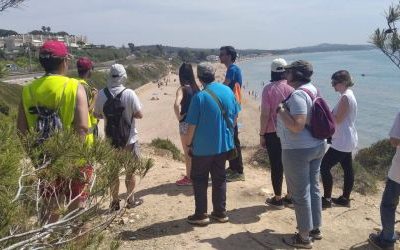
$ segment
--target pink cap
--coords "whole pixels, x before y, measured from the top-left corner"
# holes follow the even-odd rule
[[[81,70],[87,71],[92,69],[93,67],[93,62],[87,57],[80,57],[77,61],[77,67],[80,71]]]
[[[40,55],[43,55],[57,57],[65,57],[69,55],[68,50],[64,43],[59,41],[49,40],[47,41],[46,41],[40,49]]]

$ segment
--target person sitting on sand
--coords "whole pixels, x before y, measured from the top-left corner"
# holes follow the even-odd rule
[[[358,141],[358,137],[355,122],[357,114],[357,102],[352,90],[350,89],[354,84],[348,71],[344,70],[341,70],[334,73],[331,78],[332,82],[332,86],[336,91],[340,93],[340,98],[332,112],[335,120],[336,127],[331,142],[331,146],[324,156],[321,165],[321,172],[322,182],[324,189],[324,195],[322,198],[322,205],[323,209],[332,207],[332,202],[339,206],[350,207],[350,196],[354,183],[354,179],[352,151],[356,148]],[[331,199],[333,184],[333,178],[331,173],[331,169],[338,164],[339,162],[344,172],[344,184],[343,193],[340,197]]]
[[[191,100],[196,93],[200,91],[200,90],[196,82],[191,64],[187,63],[183,63],[179,69],[179,74],[180,86],[176,93],[176,98],[174,106],[174,111],[177,118],[179,122],[179,130],[182,146],[184,151],[186,168],[186,175],[181,179],[175,182],[179,186],[183,186],[192,184],[190,177],[191,165],[191,159],[188,153],[188,149],[187,145],[189,145],[187,138],[187,132],[189,124],[185,121],[187,113]]]
[[[209,175],[211,172],[212,188],[212,195],[213,211],[210,217],[220,222],[227,222],[228,218],[226,214],[226,175],[225,164],[229,157],[234,155],[234,129],[240,108],[233,93],[230,88],[215,81],[215,70],[212,64],[208,63],[200,63],[197,67],[197,72],[198,78],[204,87],[204,89],[193,97],[187,114],[186,121],[189,125],[188,134],[188,139],[192,161],[191,177],[193,185],[195,204],[195,211],[194,215],[189,216],[187,221],[192,224],[199,225],[206,225],[210,222],[207,213],[207,192]]]
[[[220,62],[226,66],[227,70],[224,82],[224,84],[230,87],[234,94],[239,104],[241,104],[241,94],[242,78],[242,74],[240,69],[235,63],[237,57],[237,53],[235,49],[231,46],[224,46],[220,48],[220,55],[219,53]],[[245,179],[241,149],[239,137],[239,132],[236,124],[234,131],[235,146],[238,152],[237,157],[229,161],[229,167],[227,170],[227,179],[229,182],[240,181],[244,181]]]
[[[285,72],[286,60],[279,58],[272,61],[271,68],[271,82],[264,87],[262,94],[260,124],[260,145],[268,150],[267,151],[271,167],[271,180],[274,192],[274,197],[266,199],[266,204],[275,207],[279,209],[283,209],[285,204],[292,206],[290,195],[282,198],[283,168],[281,155],[282,151],[280,140],[276,133],[277,117],[276,110],[279,104],[283,101],[293,92],[293,88],[287,84],[287,82],[284,77]]]
[[[125,87],[124,85],[127,80],[127,75],[124,66],[120,64],[113,64],[110,69],[108,82],[106,87],[99,92],[98,97],[96,101],[94,113],[100,119],[105,119],[105,134],[112,140],[114,147],[131,151],[134,157],[139,157],[139,152],[138,133],[135,120],[143,118],[142,109],[142,105],[134,90]],[[133,208],[143,203],[143,200],[134,197],[134,190],[136,182],[133,174],[127,171],[125,181],[128,197],[127,204],[127,208]],[[108,119],[106,110],[110,110],[110,106],[117,99],[120,101],[123,107],[122,115],[118,118],[126,120],[123,123],[121,119],[119,124],[111,124],[110,120],[116,120],[114,119]],[[117,177],[111,188],[111,192],[112,200],[110,205],[110,209],[116,211],[120,209],[119,190],[119,177]],[[126,136],[126,138],[121,138],[123,142],[121,145],[117,143],[119,138],[113,138],[116,136]],[[113,127],[117,127],[123,130],[130,130],[125,133],[125,131],[113,131]],[[116,113],[109,117],[119,115]],[[124,127],[118,126],[120,124],[124,124]]]
[[[399,202],[400,192],[400,111],[396,117],[393,125],[389,134],[391,144],[396,148],[396,152],[392,160],[392,164],[388,173],[388,176],[380,207],[380,211],[382,227],[382,231],[378,234],[370,234],[369,238],[369,242],[380,249],[393,249],[398,236],[395,230],[395,220],[396,210]]]

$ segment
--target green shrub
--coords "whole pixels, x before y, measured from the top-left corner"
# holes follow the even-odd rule
[[[386,177],[389,168],[396,149],[391,145],[389,140],[381,140],[367,148],[362,149],[357,153],[355,157],[355,161],[359,162],[362,167],[371,174],[377,177],[382,179]]]
[[[167,150],[171,152],[174,160],[181,160],[183,159],[181,151],[168,139],[164,139],[156,138],[157,139],[153,139],[150,145],[156,148]]]

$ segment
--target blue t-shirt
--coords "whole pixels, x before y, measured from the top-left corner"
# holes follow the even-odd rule
[[[196,126],[193,142],[193,155],[198,156],[208,156],[217,155],[228,151],[234,149],[233,133],[233,129],[228,127],[217,103],[205,90],[197,93],[192,99],[185,122]],[[239,106],[233,93],[228,87],[221,83],[214,82],[207,85],[205,88],[211,90],[219,99],[222,104],[224,109],[232,123],[232,125],[239,112]]]
[[[228,86],[233,90],[236,83],[239,83],[240,87],[242,86],[242,76],[240,68],[235,64],[231,64],[227,70],[226,74],[226,78],[229,82]]]

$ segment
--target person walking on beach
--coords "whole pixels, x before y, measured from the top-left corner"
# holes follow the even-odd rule
[[[241,104],[241,97],[242,75],[240,69],[235,63],[237,57],[237,53],[235,49],[231,46],[224,46],[220,48],[220,52],[219,59],[220,57],[220,62],[226,66],[227,70],[224,82],[225,85],[229,86],[235,95],[238,103]],[[229,167],[227,170],[227,179],[229,182],[240,181],[244,181],[245,179],[241,149],[237,124],[236,123],[234,130],[234,137],[235,145],[237,152],[237,157],[229,161]]]
[[[191,159],[188,153],[188,146],[186,146],[190,144],[187,137],[188,128],[189,124],[185,121],[191,100],[196,93],[200,91],[200,90],[196,82],[191,64],[187,63],[183,63],[179,69],[179,74],[180,86],[176,93],[176,98],[174,106],[174,111],[177,118],[179,122],[179,130],[181,141],[185,156],[186,171],[186,175],[181,179],[175,182],[179,186],[183,186],[193,184],[190,178],[191,168]]]
[[[276,110],[279,104],[286,99],[293,92],[293,88],[288,85],[284,75],[285,73],[285,67],[287,63],[283,58],[279,58],[272,61],[271,68],[271,82],[264,87],[262,94],[260,124],[260,145],[268,150],[267,151],[271,167],[271,177],[274,193],[274,197],[270,198],[267,198],[266,203],[279,209],[284,209],[284,203],[292,206],[290,195],[282,198],[283,169],[281,153],[282,154],[281,142],[276,132],[277,122],[277,117]]]
[[[215,70],[212,64],[208,63],[200,63],[197,67],[197,72],[198,78],[204,87],[204,89],[193,97],[187,114],[186,121],[189,125],[188,134],[188,139],[192,161],[191,177],[193,185],[195,204],[195,213],[188,217],[187,221],[192,224],[199,225],[206,225],[210,222],[207,213],[207,192],[209,175],[211,172],[212,188],[212,196],[213,210],[210,216],[219,222],[227,222],[228,218],[226,214],[226,175],[225,164],[229,157],[234,154],[235,148],[233,135],[238,113],[240,108],[232,91],[225,85],[215,82]]]
[[[304,248],[312,248],[312,239],[322,239],[322,235],[320,230],[321,224],[321,199],[319,187],[319,182],[320,166],[325,150],[325,140],[313,137],[310,131],[307,127],[311,118],[311,109],[313,105],[313,101],[311,95],[317,96],[317,89],[311,82],[311,77],[313,73],[313,67],[308,61],[298,60],[285,67],[287,83],[295,89],[295,90],[287,100],[279,105],[277,110],[278,116],[278,135],[281,141],[282,149],[282,161],[288,187],[291,193],[295,211],[298,231],[293,237],[284,239],[285,243],[293,247]]]
[[[331,83],[335,91],[340,93],[340,98],[332,112],[335,120],[336,128],[334,135],[332,137],[331,145],[324,157],[321,164],[321,173],[324,190],[324,195],[322,198],[322,208],[328,208],[332,207],[332,202],[336,204],[336,205],[350,207],[350,196],[354,183],[354,175],[352,163],[352,151],[357,147],[358,139],[357,131],[355,126],[355,122],[357,114],[357,102],[352,90],[350,89],[354,84],[348,71],[344,70],[341,70],[334,73],[331,78],[332,82]],[[343,194],[337,198],[331,198],[333,185],[333,180],[331,172],[331,169],[338,164],[339,162],[344,172],[344,183]]]
[[[97,97],[98,92],[96,88],[91,84],[89,82],[94,68],[93,63],[89,58],[85,57],[80,57],[77,61],[76,65],[79,77],[77,79],[84,87],[87,95],[87,99],[89,107],[89,122],[88,126],[89,126],[88,136],[93,137],[93,139],[98,136],[98,125],[97,127],[98,122],[97,118],[93,114],[95,102]]]
[[[82,137],[86,139],[87,145],[90,146],[90,142],[87,137],[89,112],[86,95],[84,87],[75,79],[64,76],[68,73],[69,55],[68,50],[64,43],[56,41],[46,41],[40,49],[39,54],[39,62],[45,71],[45,75],[24,86],[22,92],[22,100],[18,110],[17,126],[19,133],[23,136],[37,131],[43,140],[47,139],[46,135],[52,136],[47,132],[62,128],[64,131],[73,130]],[[91,166],[81,168],[82,175],[75,179],[63,179],[56,183],[45,180],[41,180],[41,194],[44,198],[44,212],[41,219],[44,223],[49,222],[54,222],[59,218],[58,199],[75,200],[67,209],[70,211],[83,206],[88,196],[88,192],[85,191],[93,170]],[[36,126],[39,122],[42,126]],[[45,122],[50,120],[53,122]],[[53,126],[50,124],[58,124]]]
[[[397,233],[395,231],[395,221],[396,210],[399,202],[400,192],[400,111],[396,117],[392,127],[389,134],[390,140],[392,146],[396,147],[396,152],[392,160],[392,163],[388,173],[385,190],[384,190],[380,207],[380,211],[382,227],[382,231],[378,234],[374,233],[369,235],[369,242],[380,249],[386,249],[390,250],[394,249],[395,243],[398,237]]]
[[[124,66],[120,64],[113,64],[110,69],[108,82],[106,87],[99,92],[95,105],[94,114],[100,119],[105,119],[105,133],[106,137],[110,138],[114,147],[132,152],[134,158],[139,158],[138,132],[136,128],[136,119],[140,119],[143,117],[142,110],[142,105],[134,90],[125,87],[127,76]],[[127,204],[127,208],[132,208],[142,204],[144,200],[134,197],[135,177],[130,171],[126,171],[125,181],[128,197]],[[119,178],[116,178],[115,182],[112,184],[111,191],[112,200],[110,205],[110,209],[115,211],[120,209],[119,190]]]

